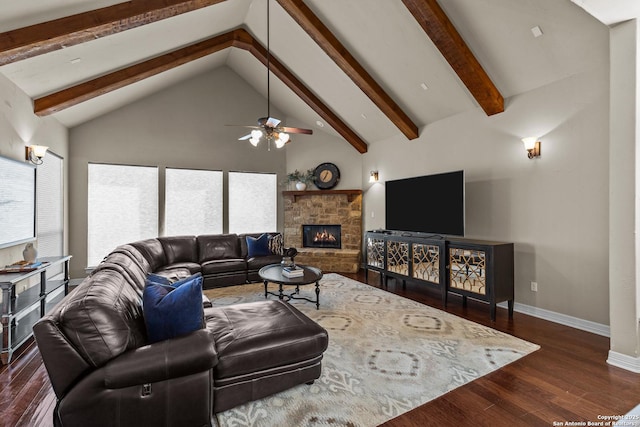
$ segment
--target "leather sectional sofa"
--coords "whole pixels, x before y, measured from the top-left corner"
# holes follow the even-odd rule
[[[154,273],[174,279],[201,272],[204,278],[203,288],[207,289],[259,281],[258,270],[267,264],[280,263],[282,256],[282,235],[278,233],[265,233],[273,243],[270,253],[257,256],[251,256],[247,243],[247,237],[257,238],[263,234],[224,234],[212,235],[160,237],[132,243],[142,254],[149,263],[151,269]]]
[[[278,300],[271,300],[217,307],[206,304],[202,311],[202,329],[180,336],[152,343],[147,338],[142,303],[142,297],[149,272],[155,271],[171,275],[199,269],[211,286],[250,280],[261,262],[245,256],[240,239],[226,235],[219,238],[160,238],[120,246],[107,256],[87,278],[34,326],[34,335],[57,399],[54,415],[54,426],[215,426],[214,414],[295,386],[312,382],[321,375],[321,360],[328,343],[327,331],[288,303]]]

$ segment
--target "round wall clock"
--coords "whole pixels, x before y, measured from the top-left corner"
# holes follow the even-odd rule
[[[322,163],[315,168],[314,173],[314,182],[316,186],[320,189],[330,189],[336,186],[339,181],[340,177],[340,172],[338,168],[335,164],[331,163]]]

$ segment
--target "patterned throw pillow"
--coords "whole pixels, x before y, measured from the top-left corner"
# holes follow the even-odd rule
[[[283,236],[280,232],[269,237],[269,250],[271,254],[278,255],[283,255],[284,249],[284,245]]]

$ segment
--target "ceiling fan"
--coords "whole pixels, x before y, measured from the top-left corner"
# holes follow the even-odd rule
[[[250,133],[239,138],[240,141],[248,140],[254,147],[258,145],[262,136],[264,136],[270,146],[271,142],[274,142],[276,148],[280,148],[290,141],[290,134],[293,133],[310,135],[314,132],[310,129],[280,126],[281,120],[271,117],[270,112],[270,19],[270,15],[269,8],[270,0],[267,0],[267,117],[262,117],[257,120],[257,126],[242,126],[253,129]]]

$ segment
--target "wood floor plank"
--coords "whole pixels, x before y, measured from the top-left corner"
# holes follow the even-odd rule
[[[496,322],[490,321],[488,305],[470,299],[464,308],[459,297],[452,295],[446,308],[442,307],[440,295],[431,288],[407,283],[406,288],[390,279],[387,287],[380,286],[378,276],[370,273],[369,281],[371,285],[434,307],[540,345],[540,349],[508,365],[382,424],[387,427],[470,426],[504,427],[551,426],[553,422],[578,421],[598,421],[597,415],[623,415],[635,407],[640,399],[640,375],[606,364],[609,347],[608,338],[518,313],[510,320],[505,309],[498,308]],[[36,346],[31,342],[20,349],[9,366],[0,366],[0,427],[49,427],[53,426],[52,415],[56,401]],[[364,272],[343,275],[364,282]]]

